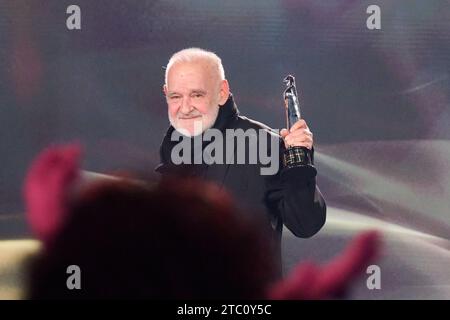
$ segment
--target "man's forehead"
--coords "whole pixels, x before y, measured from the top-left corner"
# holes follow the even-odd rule
[[[205,77],[207,78],[216,76],[215,72],[214,67],[210,61],[204,60],[184,61],[177,62],[172,65],[168,73],[169,78],[175,77],[192,76]]]
[[[167,87],[169,93],[182,93],[180,92],[186,93],[201,92],[205,93],[205,92],[209,91],[210,86],[211,82],[207,77],[197,74],[189,73],[180,73],[168,78]]]
[[[168,88],[168,95],[171,95],[183,93],[185,91],[190,94],[195,93],[206,94],[209,92],[206,89],[197,87],[192,87],[194,88],[176,88],[172,89]]]

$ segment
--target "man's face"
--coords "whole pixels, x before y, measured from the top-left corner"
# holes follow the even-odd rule
[[[229,93],[226,80],[220,81],[218,74],[211,65],[204,61],[197,61],[193,62],[182,62],[174,64],[169,71],[167,79],[167,84],[163,87],[168,105],[168,114],[171,125],[177,130],[183,129],[181,133],[191,136],[195,136],[212,127],[217,117],[219,109],[219,105],[225,103]]]

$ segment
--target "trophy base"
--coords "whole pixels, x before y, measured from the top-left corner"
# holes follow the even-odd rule
[[[312,162],[311,151],[305,147],[290,147],[284,151],[283,160],[284,167],[288,169],[295,167],[303,167],[305,171],[310,171],[310,173],[316,175],[317,171]]]

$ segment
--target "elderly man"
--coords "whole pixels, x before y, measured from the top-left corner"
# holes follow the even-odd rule
[[[326,207],[324,199],[316,185],[316,171],[305,171],[303,167],[284,168],[280,157],[287,146],[305,146],[313,160],[313,136],[304,120],[300,120],[288,130],[283,129],[278,136],[269,127],[240,115],[231,93],[220,58],[214,53],[196,48],[180,50],[172,56],[166,68],[165,83],[163,88],[167,101],[170,126],[163,140],[160,151],[161,163],[155,171],[165,174],[187,174],[213,181],[223,187],[236,197],[241,205],[262,218],[275,240],[275,252],[280,255],[280,243],[283,224],[296,236],[304,238],[310,237],[317,233],[325,223],[326,215]],[[203,158],[197,159],[212,143],[210,139],[204,139],[198,143],[192,142],[197,138],[215,130],[220,133],[257,131],[261,133],[256,137],[257,147],[250,142],[245,150],[223,147],[223,161],[207,161]],[[252,152],[261,147],[276,156],[276,170],[269,174],[261,174],[262,161],[242,164],[230,161],[230,156],[235,157],[244,151],[247,162]],[[181,162],[173,157],[178,153],[173,151],[179,147],[180,141],[174,137],[176,133],[191,141],[187,143],[192,149],[187,161]],[[237,139],[250,137],[251,135],[236,135]],[[225,145],[230,143],[230,139],[219,140]]]

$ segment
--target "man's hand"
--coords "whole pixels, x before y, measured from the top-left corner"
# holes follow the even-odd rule
[[[290,130],[284,129],[281,130],[280,134],[284,140],[286,148],[293,146],[302,146],[307,148],[311,151],[313,144],[313,134],[309,129],[305,120],[301,119],[292,126]]]

